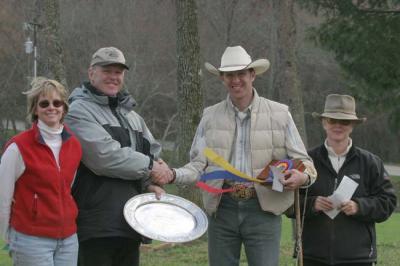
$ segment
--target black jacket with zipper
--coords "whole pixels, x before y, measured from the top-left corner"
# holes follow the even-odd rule
[[[147,127],[142,117],[132,110],[135,104],[132,97],[125,91],[120,91],[116,97],[110,97],[101,93],[87,82],[75,89],[70,96],[70,108],[65,120],[81,142],[83,152],[81,164],[77,172],[72,189],[72,193],[79,209],[77,221],[79,242],[89,239],[107,237],[122,237],[141,240],[141,236],[131,228],[125,220],[123,213],[125,203],[132,197],[142,193],[150,183],[149,175],[150,171],[149,166],[154,158],[158,158],[161,148],[160,144],[156,141]]]
[[[320,261],[329,265],[367,262],[376,262],[377,257],[375,223],[384,221],[389,218],[396,206],[396,197],[387,173],[380,158],[369,152],[353,145],[350,149],[343,165],[337,174],[334,170],[328,157],[326,146],[322,145],[309,151],[318,173],[317,181],[308,189],[303,234],[303,250],[304,258]],[[358,186],[352,198],[358,205],[359,209],[355,215],[348,216],[341,212],[332,220],[324,212],[316,212],[313,207],[317,196],[328,196],[332,194],[345,175],[357,182]],[[301,190],[301,196],[304,204],[305,190]]]

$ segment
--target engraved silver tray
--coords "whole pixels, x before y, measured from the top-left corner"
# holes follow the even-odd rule
[[[145,193],[133,197],[127,201],[124,207],[124,216],[128,224],[137,232],[151,239],[167,242],[187,242],[198,238],[206,232],[208,225],[207,215],[195,204],[181,197],[169,194],[162,194],[161,199],[157,200],[154,193]]]

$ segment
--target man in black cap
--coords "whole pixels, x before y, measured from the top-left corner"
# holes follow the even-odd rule
[[[166,164],[157,162],[162,147],[153,137],[142,117],[132,110],[136,103],[126,90],[122,90],[124,79],[125,70],[129,69],[126,63],[123,53],[115,47],[106,47],[100,49],[93,54],[88,72],[89,82],[85,82],[73,91],[69,99],[70,105],[69,113],[65,120],[81,142],[83,153],[81,164],[78,170],[72,190],[79,209],[79,213],[77,221],[80,246],[79,251],[79,265],[90,266],[113,265],[118,266],[131,265],[139,265],[139,248],[142,237],[128,225],[124,218],[123,213],[124,204],[132,197],[145,191],[155,191],[158,195],[164,192],[161,188],[151,184],[151,176],[157,175],[158,179],[171,180],[170,170]]]

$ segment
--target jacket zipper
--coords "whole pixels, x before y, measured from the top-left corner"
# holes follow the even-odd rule
[[[334,243],[335,231],[335,224],[332,219],[332,221],[330,221],[332,230],[331,233],[331,238],[330,242],[333,243]],[[330,246],[330,262],[333,263],[334,261],[334,248],[331,244]],[[338,180],[337,175],[334,180],[334,185],[332,193],[333,194],[337,187]]]
[[[334,184],[333,193],[337,188],[338,183],[337,185],[338,181],[338,180],[336,176],[334,180]]]
[[[33,207],[33,218],[36,219],[37,215],[37,206],[38,196],[35,192],[34,196]]]

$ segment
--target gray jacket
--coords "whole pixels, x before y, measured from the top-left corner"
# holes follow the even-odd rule
[[[111,177],[129,180],[140,179],[148,176],[149,157],[141,153],[136,151],[138,133],[148,140],[150,154],[157,158],[161,151],[161,145],[156,141],[147,127],[142,117],[132,110],[136,103],[130,95],[124,92],[118,95],[118,104],[116,111],[120,117],[124,128],[128,129],[131,143],[130,147],[121,147],[120,143],[111,137],[108,127],[119,127],[120,123],[109,107],[109,100],[107,96],[96,95],[83,85],[74,90],[69,98],[70,106],[69,111],[65,119],[65,121],[78,137],[81,143],[83,151],[83,155],[82,162],[95,173],[99,175],[105,175]]]
[[[81,142],[83,153],[82,160],[72,190],[73,195],[79,208],[78,222],[78,236],[80,241],[96,237],[117,236],[135,238],[140,237],[127,224],[123,216],[123,207],[127,200],[134,196],[143,192],[146,186],[150,183],[149,168],[152,159],[157,159],[161,150],[160,144],[156,142],[141,116],[132,110],[136,103],[127,92],[122,91],[115,97],[104,96],[88,83],[86,83],[80,87],[75,89],[70,96],[70,109],[65,119],[65,123],[72,129]]]

